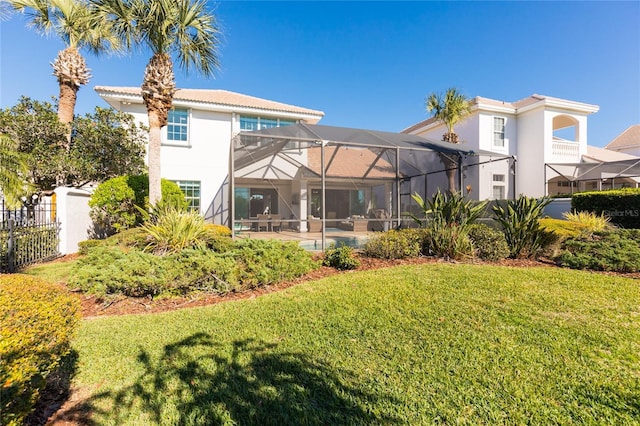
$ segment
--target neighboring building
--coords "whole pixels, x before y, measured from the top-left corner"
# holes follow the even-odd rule
[[[192,208],[199,211],[211,220],[216,211],[212,203],[216,197],[227,197],[223,189],[229,173],[230,147],[232,136],[240,132],[290,125],[301,122],[315,124],[323,117],[324,112],[290,105],[223,90],[178,89],[174,95],[173,108],[169,114],[169,124],[163,129],[162,138],[161,167],[163,177],[176,182],[185,193]],[[107,87],[99,86],[94,89],[104,100],[117,110],[132,114],[138,122],[148,125],[148,119],[140,88],[126,87]],[[251,189],[251,197],[270,196],[272,188],[265,181]]]
[[[640,124],[637,124],[630,127],[605,146],[605,149],[631,155],[636,157],[640,157]]]
[[[602,190],[626,187],[636,187],[638,183],[636,164],[640,158],[593,146],[587,146],[587,153],[582,156],[582,162],[577,164],[557,164],[549,165],[549,179],[547,187],[549,195],[570,194],[578,191],[595,190]],[[550,172],[555,170],[560,174],[554,174]]]
[[[525,194],[529,196],[542,196],[552,191],[547,191],[547,164],[560,163],[580,163],[587,152],[587,116],[598,111],[599,106],[534,94],[527,98],[514,102],[505,102],[479,97],[473,98],[472,114],[453,129],[459,136],[466,149],[490,151],[511,156],[517,159],[515,167],[509,167],[506,162],[479,162],[478,166],[465,171],[465,182],[473,188],[474,197],[480,199],[491,199],[510,198],[517,194]],[[432,140],[441,140],[447,126],[431,117],[406,129],[402,133],[416,134]]]

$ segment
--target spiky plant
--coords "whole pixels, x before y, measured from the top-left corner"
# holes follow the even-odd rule
[[[531,198],[521,195],[515,200],[508,200],[505,205],[496,204],[493,209],[496,219],[501,226],[505,235],[506,240],[511,252],[510,256],[514,258],[527,257],[535,257],[543,247],[546,232],[539,221],[543,217],[544,209],[551,201],[547,196],[541,199]]]
[[[603,214],[599,215],[594,212],[582,211],[578,211],[576,212],[564,212],[563,217],[568,221],[584,225],[590,232],[600,232],[612,227],[613,227],[610,222],[610,218]]]
[[[26,15],[30,20],[28,25],[43,34],[48,35],[52,33],[59,37],[65,44],[66,48],[60,51],[52,64],[53,74],[57,79],[60,91],[59,95],[58,116],[61,123],[67,125],[67,148],[69,147],[71,132],[70,124],[73,120],[78,89],[89,82],[91,75],[84,58],[80,53],[80,49],[86,48],[96,54],[107,51],[117,51],[119,46],[118,40],[112,33],[110,23],[100,19],[95,10],[87,0],[7,0],[13,9]]]
[[[459,137],[454,131],[454,125],[464,120],[471,113],[471,100],[461,93],[455,88],[450,88],[443,94],[431,93],[426,99],[426,109],[435,119],[444,123],[447,128],[447,133],[443,135],[443,141],[457,144],[459,141]],[[457,155],[449,153],[440,153],[440,157],[443,162],[448,180],[449,192],[456,192],[455,171],[458,166],[457,161]]]
[[[455,259],[471,256],[473,252],[473,247],[468,235],[472,225],[480,218],[486,207],[488,201],[478,202],[465,198],[460,192],[448,193],[443,193],[438,189],[431,199],[425,201],[417,192],[411,196],[422,211],[423,217],[409,214],[420,227],[426,228],[426,236],[429,248],[432,253],[440,257]]]
[[[179,66],[187,71],[192,68],[209,77],[219,65],[217,53],[219,31],[215,17],[207,8],[207,2],[202,0],[93,0],[105,19],[112,24],[121,41],[129,48],[141,46],[149,48],[154,54],[146,67],[142,87],[142,96],[148,113],[149,125],[149,203],[155,205],[161,198],[160,183],[161,175],[160,164],[161,128],[167,124],[168,118],[176,88],[173,68],[172,55],[176,58]]]

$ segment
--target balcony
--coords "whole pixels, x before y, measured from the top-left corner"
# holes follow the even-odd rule
[[[580,155],[579,143],[574,141],[570,141],[558,138],[554,138],[552,142],[552,162],[572,162],[576,163],[581,161]]]

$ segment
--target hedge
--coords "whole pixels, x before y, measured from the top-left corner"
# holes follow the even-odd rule
[[[626,228],[640,228],[640,188],[625,188],[605,191],[597,191],[577,193],[572,196],[572,209],[579,211],[590,211],[599,215],[603,214],[611,219],[611,223]]]
[[[38,278],[25,275],[0,275],[0,425],[21,425],[36,403],[40,392],[46,385],[47,377],[57,369],[63,357],[70,353],[70,341],[79,322],[79,302],[61,286],[52,284]]]

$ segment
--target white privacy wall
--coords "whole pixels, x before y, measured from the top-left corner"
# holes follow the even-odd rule
[[[78,252],[78,243],[85,240],[89,239],[93,224],[89,214],[90,210],[89,205],[89,200],[94,188],[83,189],[79,188],[60,187],[55,189],[56,199],[56,215],[60,225],[59,244],[59,251],[62,255],[74,253]]]

